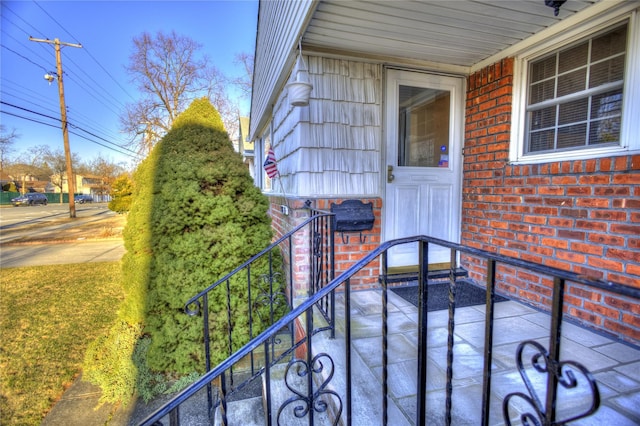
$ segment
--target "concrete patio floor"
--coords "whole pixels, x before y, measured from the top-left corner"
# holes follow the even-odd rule
[[[595,376],[602,403],[597,413],[571,424],[590,425],[640,425],[640,349],[610,339],[599,334],[564,321],[561,348],[561,361],[570,360],[583,364]],[[382,406],[381,387],[382,367],[381,290],[351,292],[353,381],[352,386],[354,424],[380,424]],[[516,392],[528,393],[516,365],[517,345],[524,340],[534,340],[548,349],[550,315],[514,301],[498,302],[495,308],[490,425],[504,425],[502,402],[506,395]],[[389,425],[415,424],[416,415],[418,310],[411,304],[389,290],[388,295]],[[477,425],[481,416],[485,317],[485,305],[455,309],[452,421],[453,425]],[[427,422],[430,426],[444,424],[448,310],[428,312]],[[578,374],[579,385],[573,389],[560,388],[557,401],[557,419],[570,418],[588,409],[592,401],[591,392],[583,378]],[[344,348],[344,321],[338,319],[335,340],[314,336],[314,352],[323,351],[330,353],[334,359],[336,375],[331,386],[341,392],[345,389],[340,374]],[[527,375],[543,402],[546,375],[537,372],[530,366],[534,348],[528,346],[522,354]],[[512,424],[521,424],[519,414],[535,411],[520,398],[512,401]],[[344,318],[344,294],[336,294],[336,317]]]

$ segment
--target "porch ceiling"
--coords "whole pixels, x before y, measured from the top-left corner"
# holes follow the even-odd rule
[[[384,1],[361,1],[326,0],[319,2],[303,37],[303,45],[312,50],[358,53],[368,56],[386,57],[470,67],[597,2],[599,0],[569,0],[561,6],[558,16],[554,16],[553,8],[546,6],[544,0],[466,0]]]

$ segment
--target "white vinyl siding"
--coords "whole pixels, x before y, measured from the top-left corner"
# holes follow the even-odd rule
[[[301,35],[302,28],[315,5],[312,0],[299,0],[293,1],[277,0],[259,2],[258,29],[256,40],[255,63],[253,78],[253,87],[251,107],[250,136],[257,136],[256,132],[263,130],[269,119],[270,108],[277,92],[281,90],[296,58],[299,39]]]

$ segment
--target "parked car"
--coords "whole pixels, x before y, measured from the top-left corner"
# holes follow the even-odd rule
[[[13,206],[18,206],[25,205],[29,206],[39,204],[47,205],[48,201],[47,197],[41,193],[27,193],[11,200]]]
[[[84,203],[89,203],[93,202],[93,199],[91,195],[82,194],[74,197],[74,201],[77,203],[83,204]]]

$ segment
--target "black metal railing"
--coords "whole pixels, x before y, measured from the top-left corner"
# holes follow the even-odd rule
[[[332,213],[311,208],[308,201],[306,207],[309,216],[305,220],[265,249],[187,301],[185,305],[185,312],[190,315],[202,317],[205,364],[205,372],[209,372],[213,364],[221,361],[232,354],[292,309],[295,297],[295,291],[306,288],[306,297],[313,296],[333,279],[334,245],[330,226]],[[224,378],[222,391],[227,393],[227,384],[232,393],[243,389],[260,374],[262,366],[256,358],[256,353],[252,352],[238,367],[240,380],[237,380],[236,368],[232,367]],[[220,319],[210,317],[224,315],[226,319],[224,328],[226,350],[221,358],[221,351],[212,350],[212,327],[216,324],[220,328]],[[318,308],[326,320],[328,328],[334,329],[334,292],[316,301]],[[271,356],[276,357],[277,345],[284,341],[293,341],[294,328],[290,326],[278,330],[271,338]],[[311,248],[305,265],[296,258],[296,244]],[[207,402],[210,412],[214,407],[214,390],[211,384],[207,386]],[[224,303],[224,310],[219,306],[212,307],[212,300]],[[237,316],[246,317],[246,323],[238,324]],[[243,331],[242,337],[233,332],[238,328]],[[238,301],[238,295],[247,297]],[[308,274],[298,271],[308,269]]]
[[[374,424],[389,424],[392,400],[389,389],[389,353],[392,348],[389,338],[387,267],[387,253],[390,248],[403,244],[419,244],[418,309],[418,332],[415,407],[415,417],[410,423],[424,425],[428,423],[427,413],[434,409],[427,403],[428,377],[427,362],[429,351],[427,303],[429,288],[427,284],[430,245],[449,248],[451,252],[451,271],[449,279],[448,321],[447,332],[445,404],[441,417],[444,424],[452,424],[452,398],[454,378],[456,288],[455,265],[460,254],[483,259],[486,271],[485,328],[481,391],[475,399],[482,402],[464,408],[468,411],[478,404],[480,408],[473,414],[478,424],[489,425],[492,403],[493,340],[495,332],[496,271],[505,266],[552,279],[553,285],[549,313],[548,348],[533,339],[524,340],[517,348],[515,368],[521,375],[526,391],[513,390],[502,397],[501,408],[505,424],[555,425],[585,417],[595,412],[601,403],[597,382],[587,368],[576,361],[559,359],[566,287],[578,285],[594,290],[604,291],[637,304],[640,299],[640,289],[609,282],[594,281],[573,273],[425,236],[417,236],[384,243],[274,323],[142,422],[141,425],[151,425],[165,417],[173,424],[181,424],[180,408],[195,397],[200,390],[217,383],[218,391],[215,406],[220,408],[218,415],[202,404],[210,423],[217,415],[221,424],[234,424],[233,411],[227,403],[230,399],[225,389],[225,383],[230,371],[244,359],[262,347],[263,363],[259,373],[262,377],[267,424],[291,424],[304,418],[306,424],[353,424],[366,411],[375,410],[379,418]],[[354,364],[352,333],[351,279],[362,269],[381,257],[381,302],[380,379],[371,381],[371,376],[360,377],[364,370]],[[338,339],[325,339],[313,322],[324,321],[322,315],[316,315],[319,301],[327,297],[340,285],[344,285],[344,304],[336,314],[344,320],[344,327]],[[589,400],[588,406],[562,416],[567,418],[558,420],[557,408],[562,395],[579,386],[588,389],[588,395],[580,394],[581,400]],[[354,401],[360,397],[353,392],[364,382],[378,390],[369,393],[378,399],[354,411]],[[291,341],[274,357],[271,348],[280,330],[288,328],[296,330]],[[534,385],[529,378],[532,371],[545,377]],[[288,390],[288,394],[283,397],[276,394],[276,387]],[[277,376],[282,377],[279,384],[274,383]]]

